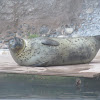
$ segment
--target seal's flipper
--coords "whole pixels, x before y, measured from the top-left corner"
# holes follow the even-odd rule
[[[59,42],[56,41],[52,39],[44,39],[44,41],[43,39],[41,43],[45,45],[54,46],[59,46]]]

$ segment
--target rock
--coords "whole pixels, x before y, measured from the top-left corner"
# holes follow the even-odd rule
[[[62,34],[61,33],[60,31],[52,30],[51,30],[49,34],[45,35],[48,37],[57,37]]]
[[[31,29],[30,25],[29,25],[26,23],[25,22],[22,26],[22,29],[25,30],[30,30]]]
[[[28,32],[30,29],[31,31],[31,28],[29,24],[27,27]]]
[[[13,33],[11,34],[9,35],[11,36],[15,36],[15,34]]]
[[[64,35],[60,35],[57,37],[62,38],[67,37]]]
[[[27,29],[28,25],[29,24],[24,23],[23,26],[24,27],[26,27]]]
[[[47,35],[44,34],[41,36],[45,37]]]
[[[3,42],[1,41],[0,41],[1,44]]]
[[[10,35],[8,35],[4,38],[9,37],[10,37]]]
[[[37,33],[34,26],[31,27],[31,32],[32,34],[36,34]]]
[[[100,4],[99,0],[77,0],[65,0],[61,1],[57,0],[43,0],[45,1],[37,0],[14,0],[16,1],[10,0],[0,0],[0,10],[1,8],[0,17],[0,25],[1,25],[0,29],[0,33],[3,33],[4,36],[5,32],[7,32],[9,34],[15,33],[14,32],[10,30],[14,30],[14,21],[14,17],[16,17],[15,19],[18,19],[18,23],[17,32],[20,33],[18,34],[24,36],[26,32],[27,33],[33,34],[40,33],[40,36],[49,36],[56,37],[61,35],[60,31],[61,33],[62,31],[62,35],[67,35],[71,34],[76,33],[76,28],[75,30],[73,26],[71,26],[72,24],[76,26],[79,26],[77,31],[80,35],[84,36],[93,35],[99,35],[100,33],[100,11]],[[53,29],[56,30],[54,33],[50,33],[49,35],[49,31]],[[83,30],[79,31],[79,29],[81,25]],[[85,24],[88,24],[82,26],[82,25],[84,19]],[[71,25],[67,27],[65,25]],[[23,32],[20,32],[21,31]]]
[[[8,49],[8,45],[4,45],[3,44],[2,49]]]
[[[5,39],[4,42],[8,42],[9,40],[10,39]]]
[[[22,36],[22,34],[20,33],[17,34],[20,36]]]
[[[38,33],[43,34],[47,34],[49,30],[48,26],[44,25],[42,27],[41,25],[40,32]]]
[[[72,28],[65,28],[65,33],[71,34],[72,32],[73,34],[74,29]]]
[[[11,31],[7,31],[8,34],[12,34],[12,32]]]
[[[19,28],[22,28],[22,25],[20,25]]]
[[[9,36],[11,37],[5,37],[3,40],[4,43],[6,43],[11,39],[15,37],[13,36]]]
[[[89,14],[93,12],[93,8],[88,8],[86,11],[87,14]]]
[[[33,26],[31,27],[32,31],[35,30],[35,27]]]
[[[19,30],[19,33],[25,33],[21,30]]]
[[[56,34],[56,30],[52,30],[51,29],[50,34]]]
[[[57,31],[56,34],[58,36],[62,34],[60,31]]]

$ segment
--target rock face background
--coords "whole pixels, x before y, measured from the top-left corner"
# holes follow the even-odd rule
[[[80,19],[82,19],[82,22],[79,28],[78,27],[78,31],[75,33],[73,33],[73,36],[89,36],[100,35],[100,0],[84,0],[82,4],[82,10],[80,15]]]
[[[7,48],[7,45],[6,40],[7,42],[10,38],[15,36],[15,34],[20,37],[28,38],[32,36],[34,36],[34,34],[38,34],[38,36],[58,37],[81,36],[94,35],[98,35],[100,31],[100,0],[0,0],[0,48]]]

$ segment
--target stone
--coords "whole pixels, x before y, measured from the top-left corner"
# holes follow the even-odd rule
[[[93,12],[93,8],[88,8],[86,11],[87,14],[89,14]]]
[[[52,30],[51,29],[50,34],[56,34],[56,30]]]
[[[56,34],[58,36],[62,34],[60,31],[57,31]]]
[[[17,34],[20,36],[22,36],[22,34],[20,33]]]
[[[1,41],[0,41],[1,44],[3,42]]]
[[[11,34],[9,35],[11,36],[15,36],[15,34],[13,33]]]
[[[43,34],[47,34],[49,30],[48,26],[44,25],[42,27],[41,25],[40,32],[38,33]]]
[[[12,32],[11,31],[7,31],[8,34],[12,34]]]
[[[22,25],[20,25],[19,28],[22,28]]]
[[[23,34],[26,33],[30,32],[30,34],[34,34],[38,33],[42,34],[39,36],[48,36],[56,37],[61,35],[61,33],[60,32],[64,33],[62,35],[77,34],[77,33],[81,35],[79,36],[95,35],[99,35],[100,33],[100,28],[97,26],[100,26],[100,1],[98,0],[65,0],[61,1],[57,0],[43,0],[45,1],[37,0],[25,0],[27,1],[21,0],[14,0],[16,1],[10,0],[0,0],[0,10],[1,8],[0,17],[0,23],[1,27],[0,28],[0,32],[2,33],[9,31],[14,30],[14,22],[13,24],[14,19],[18,19],[18,29],[17,31],[21,30]],[[74,27],[79,26],[77,32],[76,32],[74,28],[72,27],[65,27],[66,24],[70,25],[74,24],[76,26]],[[50,33],[50,35],[49,35],[49,31],[53,29],[57,31],[54,33]],[[83,20],[88,25],[81,25]],[[82,30],[80,32],[79,30],[80,26],[82,26]],[[67,29],[69,28],[73,28],[74,29]],[[10,33],[7,34],[12,34],[12,32]],[[81,18],[79,17],[80,15],[81,17]],[[15,15],[17,16],[14,16]],[[15,17],[17,18],[14,18]]]
[[[62,38],[67,37],[64,35],[60,35],[57,37]]]
[[[71,34],[72,32],[73,34],[74,29],[72,28],[65,28],[65,33]]]
[[[32,30],[35,30],[35,28],[36,27],[32,26]]]
[[[8,37],[10,37],[10,35],[6,35],[5,38]]]
[[[3,44],[2,49],[8,49],[8,45],[4,45]]]
[[[57,37],[62,34],[61,33],[60,31],[52,30],[51,30],[49,34],[45,35],[48,37]]]
[[[31,28],[29,24],[27,27],[28,32],[30,29],[31,31]]]
[[[25,33],[21,30],[19,30],[20,33]]]

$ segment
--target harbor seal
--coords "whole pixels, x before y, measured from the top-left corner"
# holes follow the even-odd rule
[[[58,66],[63,65],[78,64],[82,64],[91,62],[97,53],[100,47],[100,36],[89,36],[87,37],[72,37],[63,39],[59,38],[40,37],[39,37],[31,39],[23,39],[16,37],[10,40],[9,43],[9,49],[13,58],[17,64],[24,66]]]

